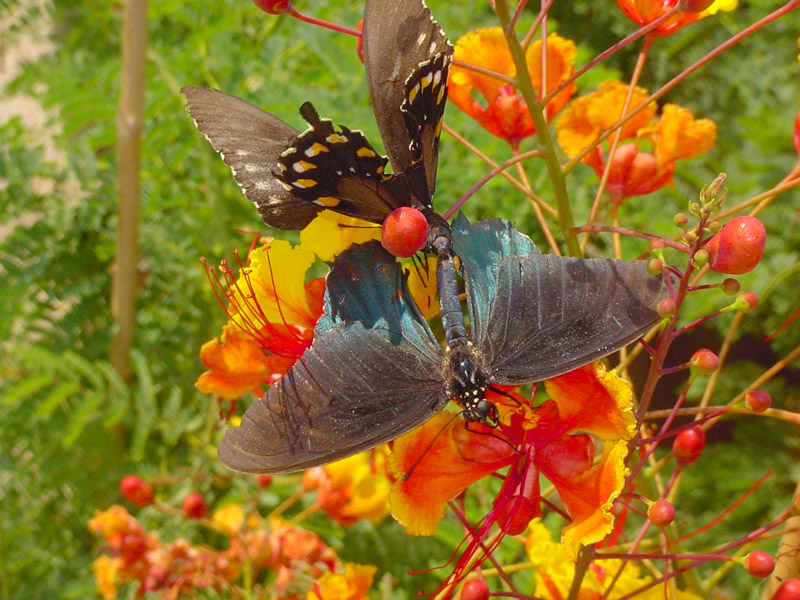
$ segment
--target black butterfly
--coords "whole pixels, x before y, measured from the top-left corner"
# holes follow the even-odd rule
[[[222,92],[194,86],[182,87],[189,111],[197,126],[221,156],[267,225],[280,229],[302,229],[324,208],[379,224],[397,207],[431,208],[434,194],[441,124],[447,97],[446,87],[453,48],[421,0],[368,0],[365,7],[363,38],[366,76],[379,128],[389,159],[377,154],[361,132],[343,127],[337,132],[330,120],[320,118],[310,102],[303,104],[300,111],[311,127],[302,134],[281,120],[247,102]],[[386,174],[383,169],[390,160],[395,175]]]
[[[540,254],[531,241],[505,221],[490,219],[471,225],[461,216],[453,225],[453,244],[462,263],[473,341],[443,351],[409,293],[401,265],[376,242],[350,248],[336,258],[326,281],[325,310],[316,326],[313,344],[288,372],[245,412],[240,426],[227,431],[218,451],[221,461],[234,470],[251,473],[275,473],[296,471],[341,459],[393,439],[424,423],[454,398],[465,407],[465,416],[479,421],[492,410],[482,394],[493,384],[520,384],[557,376],[605,356],[641,336],[658,319],[655,306],[667,293],[662,278],[647,274],[645,262],[568,258]]]

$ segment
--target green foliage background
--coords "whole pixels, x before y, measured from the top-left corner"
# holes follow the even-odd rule
[[[321,114],[362,130],[380,146],[353,38],[258,12],[248,0],[149,3],[150,40],[142,170],[141,279],[133,384],[122,382],[104,359],[113,334],[108,308],[115,233],[115,111],[119,90],[120,2],[54,0],[43,17],[52,24],[53,52],[29,64],[5,92],[35,97],[48,111],[58,130],[54,142],[64,159],[46,161],[43,141],[14,118],[0,128],[0,316],[0,598],[96,597],[90,566],[98,547],[85,525],[92,512],[120,500],[116,484],[128,472],[146,477],[187,476],[181,483],[164,488],[159,499],[177,506],[188,490],[203,492],[213,506],[241,496],[254,482],[231,478],[215,461],[216,406],[192,385],[202,369],[196,356],[202,343],[216,336],[225,318],[205,279],[199,256],[214,262],[248,246],[252,237],[236,231],[259,229],[258,216],[186,114],[179,88],[186,83],[216,87],[250,100],[303,130],[297,109],[304,100],[312,100]],[[774,185],[798,160],[791,144],[791,127],[798,106],[797,19],[794,14],[749,39],[684,83],[667,97],[718,123],[719,143],[711,153],[680,167],[675,187],[630,202],[623,208],[623,223],[667,236],[673,235],[672,219],[720,170],[729,174],[730,205]],[[769,467],[776,473],[713,537],[743,534],[777,510],[774,499],[789,497],[798,478],[796,429],[757,419],[734,419],[683,488],[699,492],[676,502],[687,529],[712,517]],[[796,192],[781,196],[762,217],[770,234],[764,264],[741,281],[762,296],[757,315],[747,319],[734,355],[739,366],[727,369],[718,393],[722,403],[798,342],[798,325],[767,347],[761,340],[797,308],[800,201]],[[316,517],[308,523],[348,560],[374,563],[397,579],[396,596],[409,598],[435,576],[410,578],[405,571],[442,564],[462,535],[455,523],[444,524],[433,541],[406,537],[395,523],[344,530]],[[653,89],[780,1],[761,1],[704,21],[655,45],[642,84]],[[611,2],[555,3],[549,26],[578,42],[582,63],[633,29]],[[445,136],[440,164],[437,205],[443,210],[487,171],[483,163]],[[536,224],[525,200],[499,179],[486,186],[465,208],[473,219],[490,215],[512,218],[520,229],[537,238]],[[473,28],[497,24],[486,4],[430,1],[429,5],[452,39]],[[301,2],[296,7],[321,18],[355,26],[363,4],[344,0]],[[446,121],[499,161],[508,157],[508,148],[451,107]],[[42,17],[22,2],[2,0],[0,18],[23,11],[0,46],[5,56],[13,52],[28,22]],[[143,509],[136,514],[166,542],[180,535],[201,539],[194,527]],[[629,77],[636,54],[625,51],[579,82],[581,94],[609,76]],[[798,373],[796,364],[768,386],[779,407],[798,411]],[[570,184],[578,221],[587,212],[597,181],[581,166]],[[679,348],[687,356],[699,346],[717,347],[725,318]],[[708,293],[689,308],[696,317],[722,305],[720,295]],[[263,500],[274,505],[296,480],[286,477]],[[734,577],[728,585],[755,598],[752,580]],[[547,197],[545,173],[534,162],[530,177]],[[629,253],[643,252],[643,245],[632,243]],[[46,180],[48,193],[31,183]],[[212,476],[190,479],[211,469]],[[675,398],[665,389],[664,403]]]

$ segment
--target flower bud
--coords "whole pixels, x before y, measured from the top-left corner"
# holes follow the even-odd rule
[[[483,579],[470,579],[464,583],[461,592],[461,600],[488,600],[489,596],[489,588]]]
[[[653,274],[651,275],[656,275],[660,274],[663,270],[663,262],[657,258],[653,258],[648,261],[646,266],[648,273]]]
[[[694,262],[696,266],[701,267],[708,263],[709,255],[707,251],[702,248],[695,253],[694,258]]]
[[[292,8],[290,0],[253,0],[255,5],[262,10],[270,14],[278,15],[290,12]]]
[[[728,274],[741,274],[749,272],[758,264],[762,257],[766,239],[766,231],[762,223],[754,217],[748,216],[741,216],[733,219],[724,225],[722,229],[709,240],[706,246],[710,259],[710,268],[716,272]]]
[[[362,64],[364,63],[363,46],[363,35],[357,38],[356,46],[357,54]],[[363,32],[363,19],[361,19],[358,24],[357,28],[359,32]]]
[[[722,282],[721,286],[723,291],[726,295],[733,295],[738,294],[741,288],[741,285],[737,279],[731,278],[727,278]]]
[[[709,349],[703,348],[693,354],[690,361],[690,368],[699,375],[709,375],[715,372],[719,367],[719,357]]]
[[[781,585],[772,597],[772,600],[800,600],[800,579],[793,577],[785,579]]]
[[[648,508],[647,515],[649,519],[656,527],[663,528],[669,525],[674,520],[675,514],[675,509],[671,502],[664,499],[661,499],[656,501]]]
[[[755,309],[758,305],[759,301],[757,294],[751,292],[747,292],[738,297],[747,306],[741,310],[747,311]]]
[[[767,392],[760,390],[755,390],[748,393],[745,398],[747,407],[754,412],[761,413],[770,408],[772,401],[771,397]]]
[[[665,298],[658,303],[657,308],[658,315],[662,318],[668,318],[674,315],[676,306],[674,300],[671,298]]]
[[[198,493],[191,493],[185,497],[182,503],[183,512],[187,518],[194,519],[200,519],[205,517],[208,512],[208,507],[202,495]]]
[[[685,214],[681,213],[679,213],[675,215],[674,220],[675,225],[682,228],[683,227],[688,223],[688,218]]]
[[[428,233],[428,225],[425,216],[417,209],[410,207],[400,207],[388,215],[384,221],[381,233],[381,245],[391,254],[398,257],[409,257],[424,248],[427,243]]]
[[[684,467],[696,461],[703,452],[706,442],[705,431],[699,426],[696,425],[682,431],[677,435],[673,444],[673,452],[677,461],[680,466]]]
[[[258,477],[258,483],[260,487],[265,488],[269,487],[273,481],[273,477],[268,474],[263,474]]]
[[[120,491],[124,498],[133,504],[144,507],[152,504],[154,500],[154,490],[150,483],[135,475],[130,475],[123,478],[119,485]]]
[[[768,576],[773,572],[775,565],[774,558],[766,552],[757,550],[749,553],[744,560],[746,570],[751,575],[758,578],[764,578]]]
[[[649,250],[652,252],[660,250],[665,248],[666,246],[662,239],[652,239],[649,244]]]

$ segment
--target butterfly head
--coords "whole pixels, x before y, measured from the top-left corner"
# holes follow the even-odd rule
[[[489,387],[489,378],[485,373],[470,342],[463,347],[448,351],[449,383],[449,395],[464,407],[463,416],[469,421],[475,421],[485,424],[493,425],[500,421],[496,406],[484,397]]]

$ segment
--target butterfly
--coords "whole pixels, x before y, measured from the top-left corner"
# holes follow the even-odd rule
[[[278,229],[303,229],[323,209],[380,224],[396,208],[406,206],[431,210],[435,188],[441,125],[446,103],[448,74],[454,49],[421,0],[394,1],[368,0],[365,6],[363,40],[366,77],[379,130],[389,158],[378,154],[360,131],[341,127],[337,130],[330,120],[321,118],[310,103],[302,104],[300,112],[310,127],[302,133],[275,116],[243,100],[220,91],[187,85],[181,89],[194,122],[227,164],[249,200],[255,205],[264,223]],[[394,174],[387,174],[384,169],[390,161]]]
[[[491,218],[472,225],[461,214],[452,229],[454,251],[460,259],[467,295],[471,341],[460,350],[443,350],[411,296],[402,266],[376,242],[352,247],[336,257],[327,276],[323,315],[318,321],[312,346],[244,415],[240,426],[228,430],[217,451],[222,462],[232,469],[249,473],[276,473],[296,471],[338,460],[395,438],[426,422],[453,398],[463,406],[467,419],[485,414],[483,394],[491,385],[515,385],[554,377],[594,361],[637,339],[658,320],[656,305],[667,293],[664,279],[647,273],[645,261],[570,258],[540,254],[532,242],[507,222]]]

